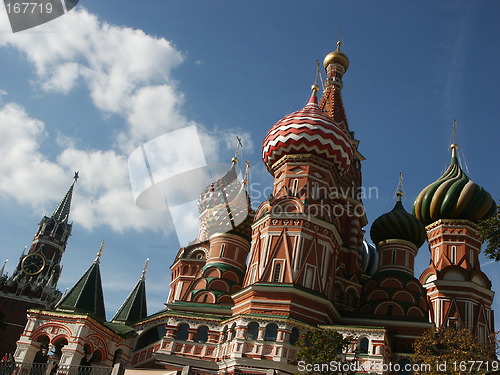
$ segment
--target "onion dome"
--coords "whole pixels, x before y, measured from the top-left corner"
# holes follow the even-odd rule
[[[238,180],[235,168],[236,163],[233,162],[231,169],[221,178],[208,186],[202,193],[198,203],[198,208],[200,215],[200,221],[208,238],[217,233],[222,233],[229,232],[238,233],[246,237],[251,238],[251,223],[253,222],[254,212],[251,208],[250,200],[246,188],[246,178],[243,183]]]
[[[262,158],[268,170],[272,173],[272,165],[286,154],[311,154],[335,164],[340,177],[348,171],[353,159],[353,150],[347,134],[336,125],[332,118],[322,112],[318,105],[316,94],[318,88],[315,84],[309,101],[304,108],[286,116],[275,124],[268,132],[263,142]]]
[[[413,243],[418,249],[425,242],[426,236],[425,228],[422,223],[404,209],[401,201],[402,191],[397,191],[398,199],[395,206],[389,213],[384,214],[375,220],[371,227],[370,234],[372,241],[376,244],[384,240],[395,239],[405,240]]]
[[[414,215],[422,222],[426,225],[428,225],[440,219],[464,219],[474,222],[491,217],[496,213],[496,206],[495,202],[489,193],[482,187],[473,182],[462,170],[459,165],[456,153],[457,146],[453,143],[452,147],[452,156],[450,164],[448,168],[439,179],[422,190],[416,199],[413,208]]]
[[[372,244],[367,242],[366,239],[363,239],[362,247],[361,260],[361,269],[363,273],[368,275],[373,276],[377,270],[378,260],[378,253],[375,246]]]
[[[326,68],[331,64],[338,64],[343,66],[346,72],[349,66],[349,60],[347,56],[343,53],[340,50],[341,41],[337,42],[337,49],[326,56],[323,63],[325,68]]]

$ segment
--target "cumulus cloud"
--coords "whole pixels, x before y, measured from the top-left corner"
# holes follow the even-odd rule
[[[147,35],[144,31],[108,24],[81,7],[45,25],[37,27],[35,31],[12,34],[0,34],[0,47],[7,46],[19,50],[34,67],[36,76],[35,84],[39,90],[53,94],[66,94],[77,88],[86,90],[94,106],[103,113],[123,119],[121,128],[111,130],[116,134],[116,143],[102,149],[81,146],[61,129],[47,137],[49,130],[44,123],[34,118],[20,105],[9,103],[0,108],[0,150],[6,161],[0,167],[3,178],[0,182],[0,195],[14,197],[21,203],[36,207],[61,198],[61,193],[67,187],[69,174],[74,170],[80,170],[81,175],[73,202],[72,219],[81,226],[91,229],[105,224],[116,231],[153,229],[158,230],[165,227],[165,213],[140,210],[133,202],[126,161],[133,150],[158,136],[191,125],[197,125],[207,163],[216,163],[221,149],[235,149],[235,134],[221,131],[210,131],[190,120],[182,112],[184,99],[171,72],[184,61],[184,55],[168,40]],[[57,149],[49,159],[39,148],[49,137],[56,140]],[[0,29],[4,28],[5,20],[0,19]],[[250,140],[249,134],[245,134],[243,139]]]

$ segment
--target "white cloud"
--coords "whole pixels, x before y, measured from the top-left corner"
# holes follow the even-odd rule
[[[132,150],[165,133],[196,124],[207,163],[212,164],[219,162],[220,149],[234,150],[236,133],[218,130],[212,132],[190,120],[181,112],[184,98],[177,88],[177,83],[171,76],[171,71],[183,62],[184,56],[169,40],[149,36],[142,31],[108,24],[84,9],[80,8],[35,29],[36,32],[22,32],[14,34],[0,34],[0,46],[9,46],[20,51],[35,68],[37,84],[42,91],[58,94],[67,94],[78,86],[86,89],[96,108],[105,113],[124,119],[122,129],[112,129],[116,134],[116,143],[101,151],[85,145],[77,147],[77,142],[66,135],[62,129],[50,135],[58,148],[51,160],[41,152],[40,146],[46,140],[47,130],[42,122],[30,117],[23,107],[10,103],[0,109],[0,150],[5,159],[1,166],[0,195],[14,197],[21,203],[35,207],[46,206],[48,202],[58,200],[69,184],[68,178],[74,170],[79,170],[81,175],[73,201],[72,218],[78,225],[89,229],[105,225],[119,232],[127,229],[144,230],[160,230],[166,227],[165,212],[144,211],[135,206],[132,196],[128,174],[127,159]],[[245,150],[251,149],[250,136],[244,133]]]

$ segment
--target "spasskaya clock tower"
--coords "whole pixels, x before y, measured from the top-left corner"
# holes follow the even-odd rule
[[[23,250],[16,268],[10,277],[3,273],[3,267],[0,273],[0,311],[4,317],[5,328],[0,338],[0,353],[14,352],[17,341],[23,330],[27,320],[26,313],[28,309],[38,307],[46,309],[52,308],[61,297],[61,292],[57,288],[57,283],[62,271],[60,262],[72,230],[72,224],[68,222],[74,186],[79,176],[75,171],[73,182],[66,194],[55,209],[51,216],[44,216],[40,222],[36,233],[27,254]]]

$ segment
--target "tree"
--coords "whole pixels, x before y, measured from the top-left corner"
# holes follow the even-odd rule
[[[331,375],[350,372],[349,369],[355,364],[345,359],[345,354],[353,339],[350,335],[345,337],[340,333],[334,330],[322,328],[324,329],[316,329],[308,332],[297,343],[298,350],[296,354],[296,363],[301,374],[329,374]]]
[[[484,251],[487,257],[496,261],[500,261],[500,206],[497,206],[497,210],[496,215],[488,219],[483,220],[478,223],[479,231],[483,241],[487,241],[487,245]]]
[[[494,356],[495,350],[495,342],[494,337],[488,344],[482,344],[471,333],[467,328],[444,327],[436,330],[429,330],[421,337],[414,342],[414,353],[412,356],[413,362],[417,364],[419,369],[416,373],[430,375],[463,374],[485,374],[499,369],[498,364],[491,361],[496,360]]]

